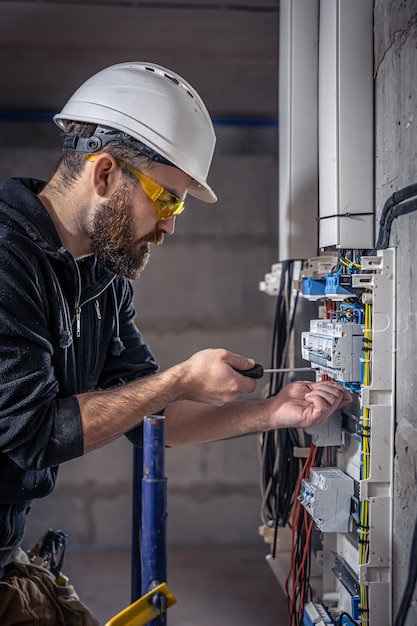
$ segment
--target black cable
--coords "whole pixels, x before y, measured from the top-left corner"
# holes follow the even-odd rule
[[[381,214],[379,226],[380,226],[378,239],[375,245],[373,252],[374,253],[378,250],[387,248],[389,244],[390,231],[393,219],[399,216],[413,211],[417,209],[417,201],[414,200],[405,204],[401,204],[417,195],[417,183],[412,184],[394,192],[386,201]],[[403,205],[400,207],[397,205]]]
[[[342,619],[343,617],[347,617],[349,619],[352,626],[356,626],[358,624],[357,623],[352,617],[352,616],[345,612],[343,612],[337,617],[336,621],[336,625],[339,626],[343,625],[342,624]],[[347,622],[344,622],[346,623],[342,626],[348,626]]]
[[[395,623],[395,626],[404,626],[406,621],[407,616],[411,602],[417,579],[417,520],[416,520],[413,533],[411,549],[409,560],[409,567],[408,576],[400,606]]]
[[[382,240],[378,248],[379,249],[385,249],[388,247],[391,227],[393,220],[399,216],[407,214],[417,210],[417,200],[411,200],[403,204],[394,206],[387,215],[382,234]]]
[[[262,489],[267,496],[264,503],[264,513],[273,525],[274,531],[273,551],[271,556],[275,556],[276,541],[279,526],[283,527],[287,525],[291,515],[295,489],[303,459],[296,458],[293,453],[294,447],[300,446],[298,430],[294,428],[285,428],[263,434],[261,447],[263,456],[262,479]],[[280,282],[277,298],[275,314],[271,361],[271,368],[286,368],[290,341],[294,325],[298,294],[293,295],[294,261],[283,261]],[[271,375],[269,385],[269,397],[277,395],[285,383],[285,374],[279,374]]]

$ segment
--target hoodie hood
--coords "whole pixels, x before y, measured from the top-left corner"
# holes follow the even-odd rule
[[[41,247],[52,252],[57,252],[62,246],[60,239],[52,220],[38,196],[45,186],[45,182],[41,180],[25,178],[11,178],[6,181],[3,187],[0,191],[0,201],[4,203],[2,210],[19,224],[25,231],[30,238]]]

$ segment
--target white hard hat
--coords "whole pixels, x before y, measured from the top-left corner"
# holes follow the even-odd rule
[[[177,74],[161,66],[144,62],[128,62],[111,66],[99,72],[84,82],[72,96],[59,114],[54,116],[55,123],[63,129],[65,119],[96,124],[100,127],[101,137],[108,132],[118,130],[144,145],[143,153],[156,153],[155,161],[168,162],[190,175],[193,180],[189,189],[189,194],[210,204],[218,199],[206,181],[213,155],[216,139],[211,118],[202,100],[193,87]],[[95,152],[94,142],[87,141],[89,148],[74,145],[73,149]],[[111,134],[104,142],[110,141]],[[158,154],[164,158],[158,160]],[[99,140],[99,147],[104,143]]]

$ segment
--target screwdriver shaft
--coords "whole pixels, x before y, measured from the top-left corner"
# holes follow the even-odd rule
[[[264,373],[282,373],[302,371],[314,371],[313,368],[309,367],[296,367],[292,368],[288,368],[268,369],[264,369]]]

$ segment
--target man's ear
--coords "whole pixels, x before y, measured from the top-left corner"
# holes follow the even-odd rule
[[[121,175],[121,171],[115,159],[107,153],[101,153],[92,164],[91,180],[96,194],[103,198],[109,197],[112,195],[120,181]]]

